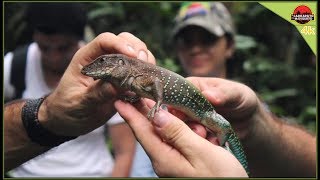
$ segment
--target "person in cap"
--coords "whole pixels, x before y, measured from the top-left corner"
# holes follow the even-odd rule
[[[234,50],[234,44],[235,30],[233,22],[229,12],[223,4],[218,2],[208,3],[210,2],[196,2],[192,3],[188,2],[183,4],[176,18],[176,25],[172,32],[174,47],[175,45],[178,58],[187,76],[204,76],[226,78],[227,76],[227,61],[232,57]]]
[[[218,109],[222,107],[223,114],[231,123],[239,137],[246,153],[251,177],[315,177],[316,167],[316,138],[304,129],[288,123],[276,117],[267,109],[265,105],[249,87],[224,79],[228,78],[228,63],[234,52],[235,28],[230,14],[224,5],[219,2],[187,2],[182,5],[178,14],[172,36],[179,60],[187,76],[199,76],[188,79],[193,82]],[[148,146],[147,141],[143,144],[152,161],[139,163],[148,163],[151,170],[153,165],[159,176],[192,176],[201,177],[220,176],[227,177],[236,176],[241,177],[245,176],[239,167],[225,154],[220,154],[211,147],[212,152],[208,152],[208,147],[202,141],[193,138],[182,124],[174,128],[176,117],[165,111],[160,110],[153,122],[158,125],[156,130],[175,146],[161,155],[171,158],[157,157],[160,153]],[[215,137],[205,129],[179,113],[171,111],[175,115],[188,124],[191,129],[214,144],[218,144]],[[122,112],[119,108],[119,112],[123,117],[127,117],[126,121],[133,124],[138,116],[131,111]],[[146,165],[141,167],[140,172],[150,172]],[[144,113],[144,108],[140,108],[139,112]],[[152,139],[149,133],[146,139]],[[176,158],[174,150],[179,152]],[[160,151],[160,144],[156,150]],[[191,163],[186,166],[185,161]],[[223,93],[218,91],[223,88]],[[163,149],[168,148],[164,145]],[[164,134],[169,132],[172,134]]]
[[[4,58],[4,80],[5,98],[7,101],[21,98],[38,98],[51,92],[55,89],[69,64],[73,56],[81,47],[85,45],[84,38],[84,31],[87,20],[85,7],[78,3],[27,3],[26,19],[33,29],[33,42],[14,51],[6,54]],[[113,117],[104,125],[87,134],[78,137],[59,146],[54,148],[42,155],[34,158],[9,172],[7,176],[18,177],[108,177],[112,176],[117,177],[128,177],[132,161],[135,144],[134,137],[128,126],[118,114]],[[111,139],[115,156],[113,157],[106,143],[106,136]],[[26,88],[20,88],[23,82]],[[108,130],[109,133],[104,132]]]

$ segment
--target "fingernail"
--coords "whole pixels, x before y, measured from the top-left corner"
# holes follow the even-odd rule
[[[128,43],[127,47],[129,51],[134,52],[134,48],[130,45]]]
[[[168,109],[166,105],[164,104],[163,104],[159,107],[162,109],[167,111]]]
[[[166,111],[165,111],[161,109],[157,112],[156,112],[154,117],[153,122],[157,127],[161,128],[165,126],[169,120],[168,115],[166,115]]]
[[[145,61],[149,60],[146,58],[148,58],[147,53],[145,51],[141,50],[140,52],[139,50],[138,57],[137,58],[141,60]]]

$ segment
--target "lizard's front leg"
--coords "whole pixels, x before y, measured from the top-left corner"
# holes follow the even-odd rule
[[[152,95],[156,101],[156,103],[149,112],[147,117],[149,118],[147,119],[153,119],[156,112],[158,112],[163,100],[163,87],[159,79],[157,78],[156,77],[153,85],[152,88]]]
[[[133,76],[129,74],[125,77],[125,79],[120,83],[120,87],[127,87],[131,92],[132,90],[133,83],[137,77],[142,76],[141,74],[134,76]],[[121,99],[125,101],[129,101],[127,102],[133,103],[138,101],[142,98],[136,94],[124,94],[120,96],[120,100]],[[127,93],[129,93],[128,91]]]

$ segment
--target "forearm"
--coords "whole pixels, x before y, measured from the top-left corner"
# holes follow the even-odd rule
[[[4,118],[4,147],[5,153],[4,157],[5,161],[5,170],[6,172],[18,166],[32,158],[48,150],[49,148],[38,145],[32,142],[29,138],[23,125],[21,118],[21,112],[22,108],[25,103],[26,102],[21,100],[9,103],[5,105]]]
[[[133,158],[133,154],[129,153],[125,154],[119,155],[117,155],[116,154],[114,167],[112,173],[112,177],[129,177],[131,171]]]
[[[316,141],[315,137],[298,127],[286,123],[260,108],[258,111],[260,111],[255,117],[255,125],[249,139],[244,142],[244,147],[247,153],[251,175],[253,177],[316,177]]]
[[[134,155],[135,151],[135,143],[136,141],[133,134],[131,130],[126,123],[120,123],[122,124],[113,125],[110,129],[110,134],[115,154],[115,162],[112,174],[112,177],[128,177],[130,174],[131,169]]]

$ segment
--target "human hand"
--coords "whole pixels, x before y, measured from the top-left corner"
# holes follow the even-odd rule
[[[171,177],[248,177],[244,169],[236,158],[230,153],[221,147],[211,143],[195,133],[182,121],[168,112],[163,110],[161,110],[154,115],[153,126],[146,117],[151,108],[141,101],[140,103],[136,103],[135,107],[131,104],[120,101],[116,101],[115,106],[119,113],[131,127],[136,137],[144,148],[151,160],[156,173],[160,176]]]
[[[236,82],[228,80],[216,78],[189,77],[188,80],[192,82],[213,105],[216,111],[227,119],[231,123],[233,128],[241,140],[248,138],[252,132],[255,126],[257,117],[261,111],[262,105],[254,91],[249,88],[243,84]],[[182,120],[187,121],[187,116],[186,118]]]
[[[95,81],[91,78],[80,73],[82,68],[82,67],[88,64],[101,55],[111,53],[120,53],[147,61],[154,64],[155,60],[153,56],[141,40],[129,33],[122,33],[118,35],[115,35],[111,33],[103,33],[78,51],[77,51],[65,72],[58,86],[53,93],[48,96],[40,107],[38,116],[42,125],[52,132],[59,135],[75,136],[87,133],[104,124],[115,112],[113,104],[117,97],[117,92],[111,84],[99,80]]]
[[[194,119],[189,119],[189,117],[182,112],[169,106],[167,106],[168,111],[172,114],[178,118],[183,121],[188,125],[190,129],[203,138],[207,139],[210,142],[216,145],[220,145],[219,142],[219,141],[215,133],[210,131],[203,125],[199,122],[192,120]]]
[[[225,117],[231,123],[233,128],[237,133],[241,140],[246,154],[249,166],[249,170],[252,177],[313,177],[316,173],[316,138],[310,134],[304,131],[301,127],[287,123],[273,115],[268,111],[263,103],[250,88],[242,84],[228,80],[213,78],[202,78],[193,77],[188,78],[195,86],[199,88],[205,97],[214,105],[217,112]],[[205,134],[204,129],[198,128],[199,133]]]

